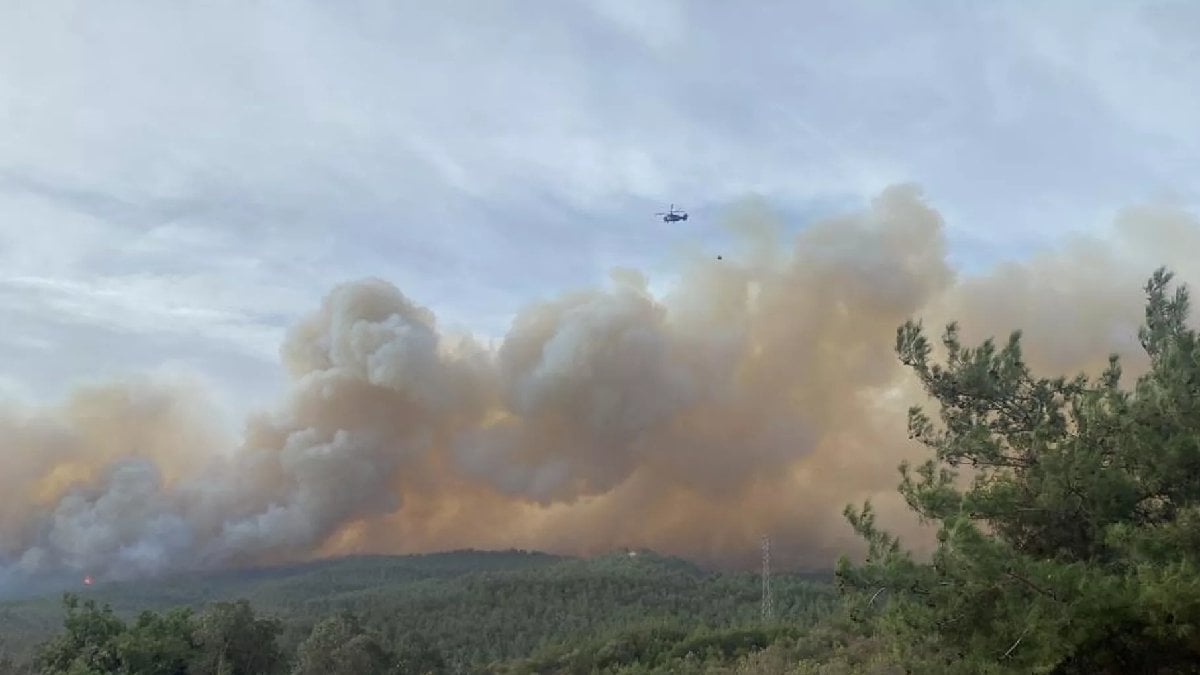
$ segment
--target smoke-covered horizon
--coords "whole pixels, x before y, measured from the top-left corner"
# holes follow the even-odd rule
[[[896,326],[918,317],[934,332],[956,319],[971,342],[1021,329],[1031,367],[1043,374],[1098,372],[1111,352],[1122,354],[1130,378],[1142,368],[1135,335],[1142,316],[1142,285],[1153,269],[1166,263],[1187,283],[1195,277],[1200,227],[1192,214],[1146,206],[1121,213],[1111,237],[1080,238],[1028,259],[967,277],[948,263],[942,218],[911,185],[886,189],[866,210],[808,224],[793,241],[782,241],[769,212],[746,209],[727,223],[741,241],[740,250],[691,259],[672,291],[656,296],[640,270],[614,269],[607,287],[561,294],[526,306],[498,347],[440,329],[435,312],[381,278],[339,284],[291,328],[279,352],[290,390],[274,409],[249,416],[240,440],[221,430],[212,393],[176,379],[144,377],[79,387],[61,405],[0,408],[5,470],[0,477],[0,580],[75,572],[104,580],[359,552],[410,553],[463,548],[524,548],[583,555],[621,547],[644,547],[720,566],[740,566],[757,559],[759,535],[771,534],[773,555],[781,567],[828,568],[840,554],[862,550],[842,516],[843,506],[869,498],[881,508],[881,521],[919,550],[929,542],[896,494],[898,462],[925,455],[905,434],[905,410],[926,399],[892,352]]]

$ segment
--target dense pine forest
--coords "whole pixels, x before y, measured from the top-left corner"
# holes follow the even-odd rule
[[[71,662],[83,649],[119,654],[168,641],[174,630],[180,658],[159,670],[121,670],[122,656],[111,661],[113,670],[85,671],[174,673],[206,652],[192,637],[205,626],[221,635],[218,645],[244,634],[261,634],[240,658],[276,664],[286,672],[494,672],[584,672],[639,663],[671,668],[673,662],[688,658],[732,660],[815,624],[837,607],[836,593],[823,575],[773,575],[775,622],[760,622],[761,582],[756,574],[707,572],[682,560],[639,550],[579,560],[524,551],[496,552],[462,551],[424,556],[354,557],[283,568],[178,578],[154,582],[113,584],[66,597],[66,607],[59,598],[27,598],[0,604],[0,616],[15,672],[28,672],[33,653],[19,647],[46,641],[65,626],[65,636],[48,643],[52,672],[73,672]],[[337,645],[302,656],[323,639],[347,642],[360,633],[371,638],[354,643],[337,659],[352,665],[376,650],[390,667],[396,660],[410,664],[399,671],[311,665],[300,668],[299,661],[337,653]],[[107,647],[88,644],[100,635],[112,643]]]
[[[896,331],[896,352],[939,408],[936,420],[918,407],[910,412],[910,435],[931,450],[927,463],[900,466],[900,490],[913,510],[939,530],[933,559],[911,557],[900,540],[877,528],[870,503],[845,509],[848,522],[870,545],[866,561],[840,561],[833,581],[777,574],[774,619],[762,621],[757,575],[706,572],[673,557],[620,552],[585,560],[518,551],[336,560],[284,568],[110,586],[59,599],[24,598],[0,606],[6,672],[64,675],[478,673],[928,673],[1179,674],[1200,672],[1200,336],[1187,326],[1190,301],[1186,288],[1171,289],[1171,274],[1159,269],[1147,283],[1145,321],[1139,333],[1149,368],[1128,387],[1117,358],[1095,375],[1036,377],[1024,361],[1018,331],[1005,342],[964,346],[953,323],[942,333],[939,360],[920,323],[908,322]]]

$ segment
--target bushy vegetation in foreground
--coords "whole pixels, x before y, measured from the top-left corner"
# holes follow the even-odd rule
[[[944,334],[945,363],[936,363],[920,323],[908,322],[897,333],[896,350],[940,408],[940,425],[916,407],[910,413],[910,433],[933,450],[933,457],[916,467],[902,465],[900,490],[913,510],[938,528],[938,546],[931,560],[919,562],[876,525],[870,503],[845,511],[850,522],[870,545],[863,564],[839,563],[836,598],[830,589],[795,579],[781,585],[781,620],[767,625],[756,620],[758,588],[752,575],[707,575],[670,559],[613,557],[475,574],[313,596],[289,595],[282,620],[258,617],[247,603],[218,603],[195,615],[190,608],[143,615],[129,625],[103,609],[68,598],[65,631],[39,649],[40,672],[61,675],[212,673],[375,673],[476,672],[515,673],[939,673],[1168,674],[1200,672],[1200,340],[1186,324],[1189,300],[1185,287],[1170,292],[1171,274],[1159,269],[1150,279],[1141,342],[1151,366],[1130,390],[1121,387],[1121,367],[1116,357],[1099,377],[1034,377],[1024,361],[1018,332],[1000,348],[991,339],[972,349],[961,344],[953,323]]]

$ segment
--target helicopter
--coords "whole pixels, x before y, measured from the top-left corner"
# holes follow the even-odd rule
[[[672,203],[668,212],[660,212],[655,214],[656,216],[660,216],[665,224],[666,223],[688,220],[688,214],[681,209],[676,209],[674,204]],[[723,255],[717,255],[716,260],[723,260]]]
[[[662,217],[663,222],[666,223],[688,220],[688,214],[681,209],[677,210],[672,203],[669,211],[657,213],[654,215]]]

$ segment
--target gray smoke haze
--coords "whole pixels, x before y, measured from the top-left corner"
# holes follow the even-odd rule
[[[754,560],[758,535],[769,532],[781,565],[819,567],[861,549],[840,514],[845,504],[871,498],[882,508],[881,520],[922,547],[929,542],[895,494],[898,462],[924,454],[905,437],[905,410],[924,397],[892,353],[896,325],[915,315],[934,331],[958,318],[969,341],[1024,329],[1030,363],[1045,374],[1100,368],[1111,350],[1126,356],[1130,377],[1140,370],[1135,331],[1142,315],[1141,285],[1156,266],[1167,263],[1189,282],[1200,264],[1185,255],[1200,248],[1200,224],[1188,213],[1145,207],[1123,213],[1109,238],[1082,238],[1028,260],[965,278],[947,263],[942,220],[913,186],[896,186],[882,193],[866,211],[814,223],[789,244],[767,210],[744,209],[729,220],[743,247],[720,261],[697,255],[672,291],[657,298],[637,270],[617,269],[607,288],[573,293],[528,306],[497,349],[438,328],[435,315],[382,279],[340,285],[292,329],[280,351],[292,388],[275,410],[249,418],[241,441],[221,435],[203,391],[174,381],[146,379],[82,388],[57,408],[0,410],[4,470],[0,476],[0,580],[77,571],[105,580],[353,552],[415,552],[458,547],[529,547],[582,555],[621,546],[644,546],[726,566]]]

